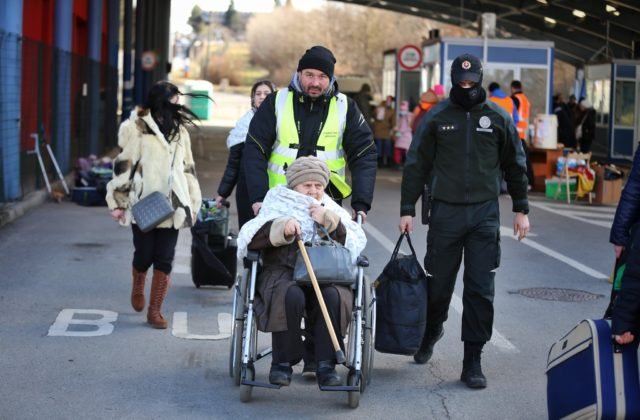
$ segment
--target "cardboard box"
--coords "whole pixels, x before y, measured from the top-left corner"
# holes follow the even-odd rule
[[[545,197],[549,199],[566,200],[567,198],[566,183],[564,178],[553,177],[555,178],[545,179]],[[577,189],[577,182],[575,178],[570,178],[569,183],[569,190],[574,197],[575,197]],[[556,192],[559,188],[559,192],[556,198]]]
[[[595,168],[596,174],[595,189],[595,197],[594,202],[602,204],[617,204],[620,198],[622,189],[622,179],[612,180],[604,180],[604,173],[605,170],[603,166],[596,166]]]

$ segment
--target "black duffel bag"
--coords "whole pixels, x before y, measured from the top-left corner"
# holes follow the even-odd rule
[[[414,355],[420,347],[425,331],[427,316],[427,277],[425,272],[418,261],[408,233],[403,233],[398,240],[390,260],[376,282],[376,333],[375,348],[378,352],[406,355]],[[405,235],[411,250],[411,255],[398,255],[399,248]]]

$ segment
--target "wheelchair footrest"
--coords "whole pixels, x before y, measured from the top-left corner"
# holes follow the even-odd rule
[[[282,385],[277,385],[269,383],[260,382],[243,379],[241,382],[242,385],[247,385],[255,387],[269,388],[274,389],[280,389]]]
[[[326,386],[318,385],[321,391],[360,391],[360,387],[358,386],[348,386],[344,385],[336,386]]]

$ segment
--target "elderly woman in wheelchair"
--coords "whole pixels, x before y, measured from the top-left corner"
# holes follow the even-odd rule
[[[272,362],[268,379],[271,384],[285,386],[290,384],[293,366],[302,359],[304,349],[301,328],[301,321],[306,312],[305,321],[313,330],[318,383],[322,386],[338,386],[343,382],[335,369],[336,355],[326,323],[321,312],[319,302],[310,286],[296,283],[293,278],[294,268],[298,254],[297,238],[308,241],[320,233],[318,225],[336,241],[345,245],[352,255],[358,256],[366,244],[366,237],[360,225],[352,220],[349,214],[324,193],[330,177],[330,173],[326,164],[314,156],[297,158],[286,170],[287,186],[276,186],[268,192],[257,217],[243,226],[238,238],[239,256],[246,254],[247,249],[261,251],[262,268],[258,275],[254,308],[259,331],[272,332]],[[345,334],[350,320],[353,302],[353,293],[350,287],[323,282],[320,287],[329,316],[340,345],[344,349],[342,338]]]

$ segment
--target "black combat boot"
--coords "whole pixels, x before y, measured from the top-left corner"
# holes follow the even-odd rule
[[[418,364],[424,364],[428,362],[432,356],[434,347],[437,341],[441,339],[444,333],[444,330],[442,326],[434,330],[429,330],[426,332],[421,345],[418,351],[414,356],[414,361]]]
[[[485,388],[487,385],[486,378],[481,369],[481,354],[484,343],[480,342],[464,342],[464,353],[463,368],[461,376],[461,380],[470,388],[477,389]]]

